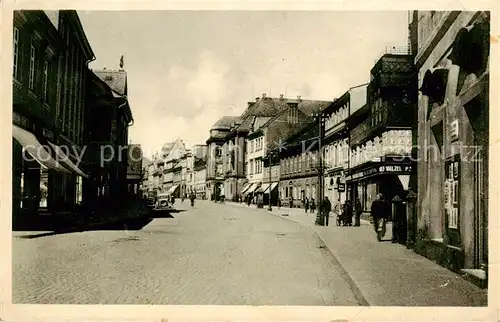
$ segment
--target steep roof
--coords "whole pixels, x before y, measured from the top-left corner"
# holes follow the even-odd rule
[[[295,131],[288,137],[286,141],[287,145],[293,146],[297,144],[299,144],[303,141],[306,141],[313,140],[319,136],[319,127],[316,121],[312,121],[314,122],[310,122],[299,128]]]
[[[218,120],[211,128],[211,130],[230,130],[231,126],[232,126],[233,122],[235,122],[240,118],[237,116],[224,116]]]
[[[105,69],[101,70],[94,70],[93,72],[111,88],[112,90],[120,95],[127,95],[127,73],[123,70],[110,70]]]
[[[168,155],[174,146],[175,142],[168,142],[162,145],[164,146],[161,147],[161,151],[164,156]]]

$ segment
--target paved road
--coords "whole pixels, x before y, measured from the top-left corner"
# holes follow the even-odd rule
[[[311,229],[280,217],[272,216],[265,212],[204,202],[199,202],[191,209],[186,201],[183,205],[187,211],[175,214],[175,218],[157,218],[139,230],[107,230],[55,235],[29,239],[13,235],[13,303],[144,304],[161,304],[192,305],[196,304],[233,305],[356,305],[360,304],[344,275],[334,259]]]

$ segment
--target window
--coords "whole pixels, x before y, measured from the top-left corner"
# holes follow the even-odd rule
[[[13,77],[17,79],[20,77],[18,77],[19,57],[19,32],[18,28],[14,28],[14,36],[13,42],[14,46],[13,51]]]
[[[43,99],[46,101],[48,101],[48,74],[49,64],[47,60],[44,61],[43,78]]]
[[[30,57],[29,76],[29,89],[32,90],[34,89],[35,77],[35,71],[36,65],[35,67],[36,59],[36,50],[32,42],[30,49]]]

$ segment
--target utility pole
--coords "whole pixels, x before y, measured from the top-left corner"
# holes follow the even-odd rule
[[[268,210],[271,211],[272,211],[271,200],[272,185],[271,178],[271,159],[272,153],[270,150],[268,153],[268,157],[269,175],[269,185],[268,190],[269,188],[268,199]]]
[[[318,111],[312,115],[318,118],[318,127],[319,131],[318,140],[318,162],[317,166],[318,176],[318,185],[317,198],[318,196],[317,205],[317,210],[316,225],[324,225],[324,220],[321,207],[322,202],[324,197],[323,186],[323,180],[324,182],[323,173],[323,161],[322,144],[324,125],[324,118],[322,112]]]

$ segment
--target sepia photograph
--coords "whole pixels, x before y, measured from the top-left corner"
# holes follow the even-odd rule
[[[12,304],[299,306],[304,307],[488,307],[489,258],[490,56],[490,10],[361,10],[357,11],[273,10],[161,10],[29,9],[12,11],[12,42],[12,96],[11,178],[4,179],[11,188],[11,298]]]

